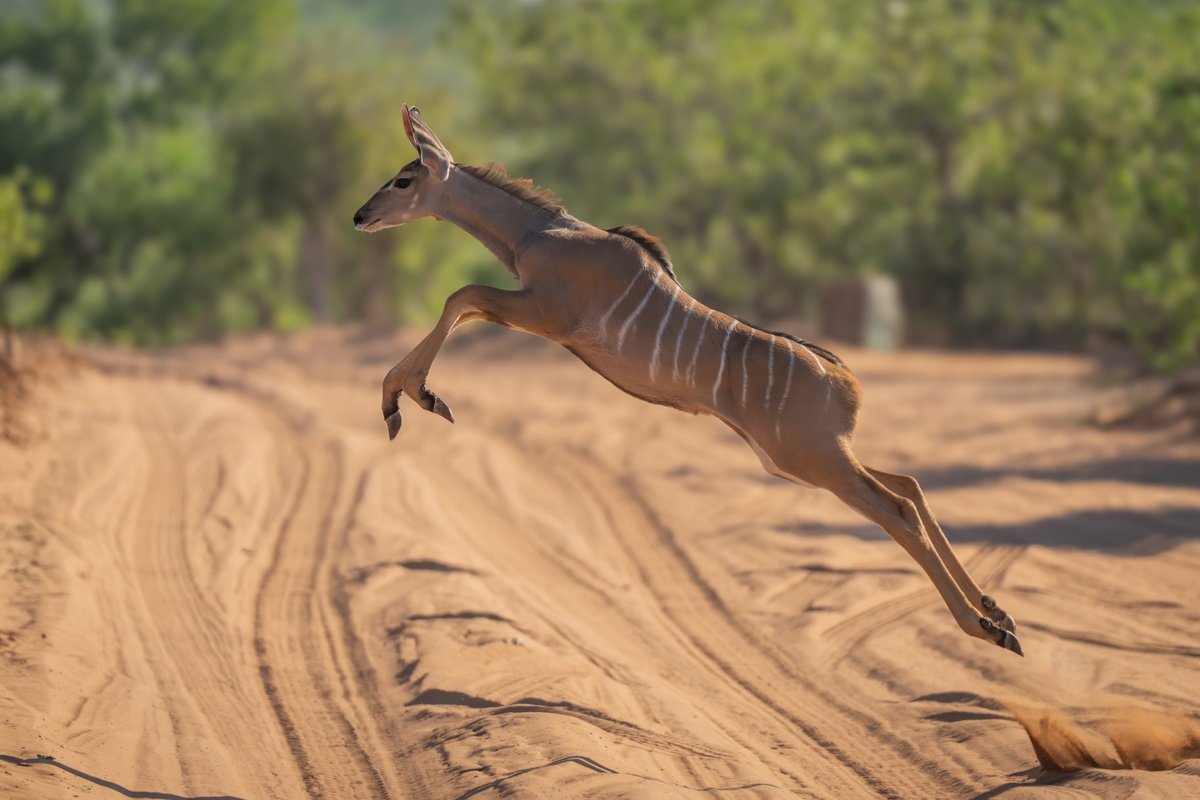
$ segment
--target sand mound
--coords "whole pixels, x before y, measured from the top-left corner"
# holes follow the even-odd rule
[[[0,440],[18,445],[28,443],[33,433],[35,423],[25,407],[35,387],[56,381],[70,369],[78,367],[80,361],[63,342],[53,339],[20,338],[7,334],[0,338]]]
[[[17,421],[18,406],[27,393],[22,375],[7,356],[0,352],[0,440],[17,441],[23,438],[20,426]]]
[[[1182,430],[1200,431],[1200,369],[1193,368],[1171,377],[1149,378],[1134,382],[1119,392],[1116,400],[1100,407],[1093,413],[1093,421],[1104,429],[1163,429],[1177,427]]]

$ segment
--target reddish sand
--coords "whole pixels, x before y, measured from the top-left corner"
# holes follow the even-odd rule
[[[36,371],[0,445],[0,797],[287,798],[893,798],[1200,797],[1196,718],[1200,707],[1200,443],[1173,430],[1099,431],[1086,421],[1104,397],[1087,360],[1045,356],[843,352],[862,380],[867,397],[857,448],[866,463],[917,475],[971,571],[1017,619],[1026,659],[960,634],[929,583],[899,547],[828,495],[767,477],[739,438],[714,421],[645,405],[619,392],[561,350],[519,334],[480,327],[453,342],[430,380],[456,411],[454,427],[405,401],[405,429],[389,444],[378,411],[378,381],[416,337],[368,338],[337,330],[152,354],[98,349]]]

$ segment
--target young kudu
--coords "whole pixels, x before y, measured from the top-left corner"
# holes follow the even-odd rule
[[[850,448],[861,398],[859,383],[839,357],[822,348],[787,335],[762,330],[699,303],[677,282],[667,253],[657,239],[632,226],[603,230],[571,217],[553,195],[525,181],[510,180],[501,168],[459,166],[415,108],[404,107],[404,126],[419,155],[367,201],[353,217],[357,229],[371,233],[428,216],[452,222],[482,242],[518,279],[522,288],[516,292],[469,284],[450,295],[437,325],[416,348],[390,370],[383,381],[383,412],[391,438],[400,430],[399,397],[406,393],[424,408],[454,422],[448,405],[425,386],[428,373],[445,339],[460,324],[481,318],[558,342],[623,391],[643,400],[721,419],[748,443],[769,473],[801,484],[824,488],[889,533],[925,571],[964,632],[1021,654],[1013,619],[985,595],[954,552],[914,478],[871,469],[858,461]]]

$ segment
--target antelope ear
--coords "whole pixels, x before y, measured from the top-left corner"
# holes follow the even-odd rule
[[[417,150],[422,163],[440,182],[448,179],[453,160],[449,152],[429,127],[421,118],[418,108],[405,105],[403,117],[406,133],[410,141]]]
[[[411,113],[412,109],[406,104],[404,104],[402,118],[405,132],[412,146],[419,151],[419,145],[415,137],[411,121]]]

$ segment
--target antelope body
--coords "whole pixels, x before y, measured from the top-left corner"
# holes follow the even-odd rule
[[[405,130],[419,155],[367,201],[353,217],[358,230],[373,232],[428,216],[449,220],[477,238],[519,279],[522,289],[514,291],[471,285],[452,293],[436,326],[418,346],[389,371],[383,382],[383,413],[392,439],[401,427],[399,396],[407,394],[424,408],[454,422],[448,405],[425,386],[429,370],[445,338],[463,322],[482,319],[523,330],[562,345],[616,386],[642,400],[716,417],[736,431],[753,449],[769,474],[828,490],[889,533],[927,573],[963,632],[1021,654],[1012,618],[983,593],[953,551],[914,477],[885,473],[858,463],[850,447],[862,396],[858,381],[841,360],[825,349],[784,334],[763,330],[699,303],[677,282],[668,255],[657,239],[630,225],[604,231],[569,215],[554,196],[525,181],[512,181],[500,168],[460,166],[414,108],[404,107]]]

